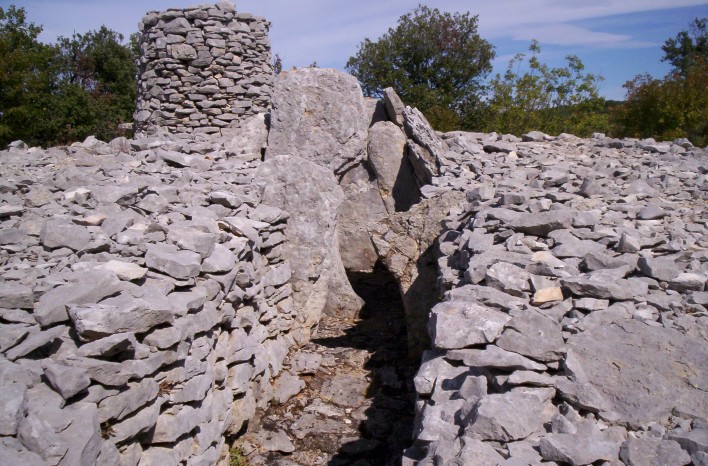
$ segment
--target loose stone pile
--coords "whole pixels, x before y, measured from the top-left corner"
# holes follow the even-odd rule
[[[302,450],[280,464],[301,464],[358,457],[360,466],[387,461],[372,456],[406,427],[368,412],[360,394],[367,383],[338,375],[330,381],[310,375],[338,363],[336,353],[366,362],[366,351],[294,351],[308,342],[325,314],[323,333],[336,339],[342,334],[331,322],[355,321],[362,302],[348,282],[344,271],[371,272],[379,261],[396,277],[404,305],[410,357],[426,349],[415,383],[418,398],[413,447],[406,450],[404,464],[706,464],[708,455],[706,267],[706,152],[684,140],[671,143],[528,133],[522,140],[509,135],[434,132],[420,112],[404,106],[392,90],[386,90],[383,103],[364,98],[354,79],[333,70],[305,69],[281,74],[274,88],[269,129],[264,114],[242,117],[267,106],[270,78],[264,20],[236,14],[228,3],[146,15],[142,48],[145,55],[137,127],[153,136],[102,142],[91,138],[68,147],[43,150],[16,143],[0,154],[0,374],[0,464],[117,465],[228,464],[227,437],[241,436],[258,410],[268,424],[246,436],[242,445],[263,464],[294,447],[305,448],[319,426],[352,419],[372,433],[363,439],[354,435],[335,453],[315,444],[316,455]],[[376,375],[386,405],[406,405],[396,387],[406,383],[387,361]],[[261,53],[242,61],[229,40]],[[265,411],[274,397],[287,421],[279,429],[277,412]],[[333,403],[302,399],[319,393]],[[364,374],[353,361],[346,361],[353,374]],[[316,380],[297,398],[308,376]]]
[[[418,401],[414,446],[407,450],[405,464],[464,465],[591,464],[708,464],[708,374],[707,251],[705,202],[708,195],[706,180],[708,154],[682,139],[673,143],[610,139],[600,135],[584,140],[566,134],[555,138],[536,132],[518,138],[493,134],[449,133],[439,139],[459,155],[447,154],[446,168],[425,192],[432,200],[449,190],[466,192],[467,206],[450,212],[439,240],[439,290],[445,299],[431,309],[428,329],[432,344],[415,379]]]
[[[171,9],[161,12],[148,12],[138,26],[141,33],[140,52],[140,70],[137,101],[134,123],[136,132],[152,133],[157,127],[175,133],[219,134],[221,129],[248,116],[264,112],[269,105],[273,79],[273,73],[268,35],[270,23],[264,19],[245,13],[237,13],[232,2],[223,1],[214,5],[202,5],[185,9]]]
[[[292,345],[309,337],[309,328],[295,315],[290,286],[292,264],[285,259],[288,213],[260,201],[263,192],[253,182],[260,159],[248,155],[228,156],[232,139],[200,141],[165,137],[105,142],[92,139],[67,147],[44,150],[19,144],[0,154],[2,173],[0,215],[0,393],[3,400],[0,415],[0,464],[123,465],[213,464],[229,460],[225,436],[238,433],[259,406],[265,407],[273,395],[271,380],[281,372],[283,359]],[[268,176],[262,172],[258,179],[268,184]]]

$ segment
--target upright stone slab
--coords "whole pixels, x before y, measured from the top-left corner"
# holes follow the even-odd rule
[[[290,213],[283,254],[288,262],[298,265],[293,270],[291,281],[295,306],[304,327],[308,329],[316,324],[325,308],[328,299],[341,303],[348,303],[356,309],[341,309],[347,313],[358,311],[362,303],[347,280],[337,251],[333,249],[336,244],[336,234],[335,229],[341,206],[344,201],[344,195],[330,170],[297,156],[280,155],[271,157],[258,167],[254,181],[259,186],[263,203],[278,206]],[[335,299],[338,294],[342,299]]]
[[[271,123],[266,160],[278,155],[289,154],[305,158],[331,170],[339,177],[365,158],[368,126],[366,106],[360,86],[354,77],[333,69],[311,68],[304,68],[281,72],[276,80],[272,100]]]

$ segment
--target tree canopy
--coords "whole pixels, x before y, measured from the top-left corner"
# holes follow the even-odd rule
[[[366,38],[360,45],[357,53],[348,60],[345,68],[359,80],[366,95],[379,98],[384,88],[392,86],[405,102],[420,109],[425,114],[436,129],[449,130],[472,125],[479,105],[485,77],[492,70],[491,61],[495,55],[493,46],[478,35],[477,16],[457,13],[451,14],[419,5],[415,10],[400,17],[397,25],[375,41]]]
[[[488,131],[495,131],[519,135],[530,130],[538,130],[553,134],[565,132],[584,136],[596,131],[604,131],[607,127],[607,118],[604,109],[604,100],[599,96],[598,85],[604,79],[600,76],[584,72],[584,66],[579,57],[572,55],[566,56],[567,66],[551,68],[539,60],[540,46],[533,40],[529,48],[531,53],[523,73],[519,71],[526,60],[526,54],[517,54],[510,62],[504,75],[497,74],[491,81],[487,112],[483,127]]]
[[[106,140],[118,135],[118,124],[132,120],[135,101],[137,68],[131,47],[124,43],[121,35],[105,27],[83,34],[74,34],[69,38],[60,37],[55,44],[44,44],[37,39],[43,28],[28,22],[24,9],[11,6],[6,9],[0,8],[0,82],[0,148],[16,138],[34,145],[46,145],[67,143],[93,135]]]
[[[670,63],[673,67],[674,71],[686,76],[692,67],[708,62],[708,33],[706,29],[707,22],[707,18],[695,18],[689,27],[688,31],[680,31],[675,38],[667,39],[662,47],[665,54],[662,60]]]
[[[708,144],[708,66],[708,36],[706,32],[706,19],[696,19],[691,23],[689,31],[682,31],[674,38],[667,40],[662,48],[665,53],[663,60],[671,63],[673,67],[672,71],[662,79],[655,79],[646,74],[637,76],[623,85],[627,92],[624,104],[614,110],[611,116],[613,136],[646,137],[668,140],[686,136],[693,143],[700,146]]]

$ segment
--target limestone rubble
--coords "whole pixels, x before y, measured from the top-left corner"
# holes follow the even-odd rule
[[[257,429],[247,424],[272,403],[285,404],[303,390],[316,397],[304,380],[320,368],[335,365],[332,355],[297,350],[317,335],[319,321],[356,320],[362,303],[347,280],[346,272],[368,273],[381,263],[396,279],[405,311],[409,355],[422,363],[414,380],[417,397],[413,444],[405,451],[403,464],[467,465],[478,464],[705,464],[708,456],[708,316],[706,214],[708,152],[683,139],[671,142],[531,133],[522,136],[434,131],[419,110],[404,106],[390,88],[381,103],[363,97],[356,81],[336,71],[313,68],[289,71],[277,79],[270,116],[257,114],[231,125],[215,111],[189,128],[217,124],[206,131],[180,132],[182,127],[103,142],[91,137],[67,147],[41,149],[14,142],[0,156],[0,464],[113,465],[229,464],[229,439],[245,434],[254,453],[266,445],[283,455],[293,454],[293,441],[284,430]],[[300,440],[324,431],[335,436],[348,408],[365,419],[367,382],[349,374],[321,383],[321,399],[306,402],[303,423],[288,423]],[[197,60],[179,37],[192,38],[194,25],[210,16],[236,17],[228,4],[149,14],[145,24],[163,30],[173,61]],[[380,451],[395,422],[371,423],[387,430],[371,441],[348,427],[343,456]],[[384,370],[381,383],[394,392],[405,383]],[[406,405],[398,395],[385,402]],[[263,103],[253,89],[254,108]]]

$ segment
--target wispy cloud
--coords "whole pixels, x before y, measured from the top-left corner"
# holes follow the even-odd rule
[[[584,46],[602,48],[631,48],[656,47],[660,43],[633,39],[633,35],[593,31],[579,26],[565,23],[542,23],[540,24],[530,24],[517,28],[512,35],[513,40],[529,40],[534,39],[546,44],[561,45]]]

